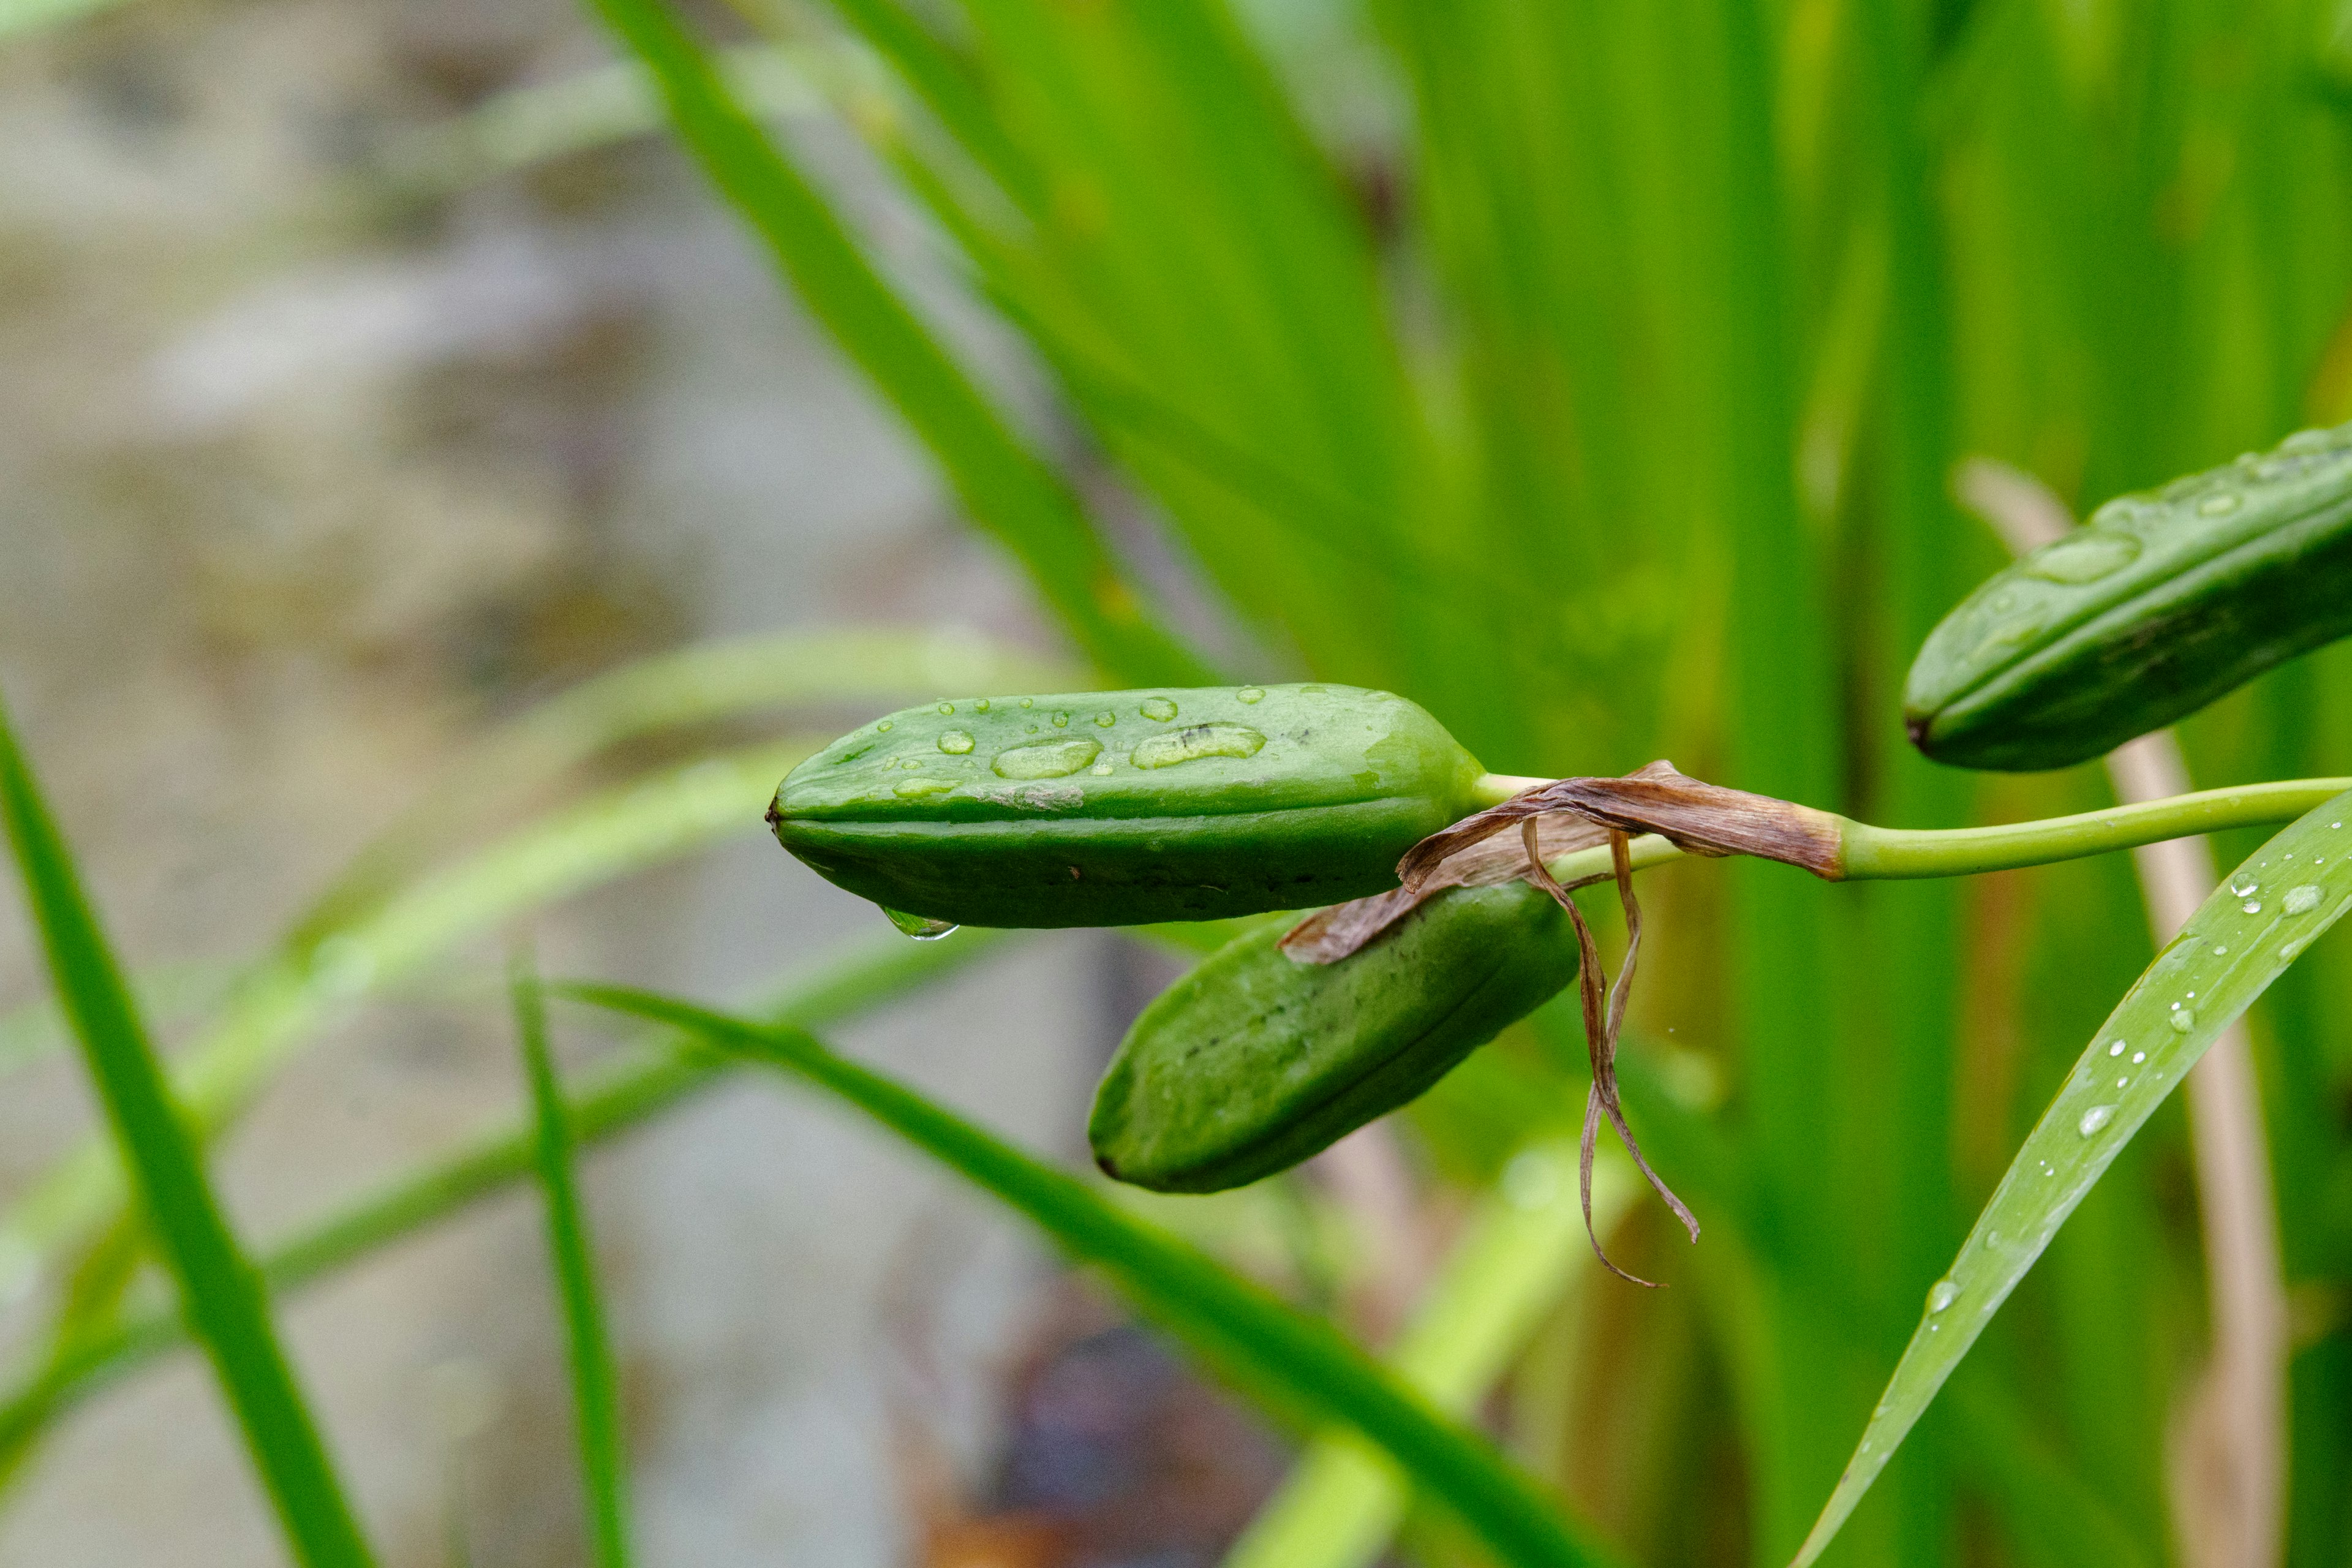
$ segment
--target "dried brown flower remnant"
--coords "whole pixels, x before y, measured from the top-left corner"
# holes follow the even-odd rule
[[[1399,863],[1400,889],[1310,914],[1280,944],[1296,963],[1335,963],[1369,944],[1420,904],[1451,888],[1491,885],[1517,876],[1544,889],[1563,906],[1573,924],[1580,946],[1579,984],[1591,1072],[1580,1150],[1580,1188],[1589,1236],[1602,1265],[1635,1284],[1652,1285],[1615,1266],[1591,1232],[1591,1179],[1600,1122],[1606,1117],[1643,1176],[1696,1240],[1700,1226],[1689,1210],[1647,1164],[1622,1113],[1614,1070],[1617,1044],[1641,943],[1642,916],[1631,885],[1630,835],[1656,833],[1688,853],[1708,856],[1752,855],[1801,867],[1829,880],[1841,879],[1842,820],[1825,812],[1689,778],[1662,759],[1622,778],[1572,777],[1536,785],[1423,840]],[[1598,945],[1582,914],[1547,865],[1562,855],[1604,843],[1612,847],[1612,872],[1577,880],[1571,887],[1615,879],[1627,922],[1627,952],[1615,983],[1603,985]],[[1516,842],[1501,836],[1517,824]]]
[[[1603,992],[1598,945],[1578,906],[1547,868],[1538,845],[1536,817],[1523,818],[1521,837],[1531,879],[1566,910],[1576,931],[1580,948],[1579,985],[1591,1076],[1580,1146],[1580,1193],[1590,1242],[1600,1263],[1623,1279],[1652,1289],[1658,1284],[1626,1272],[1608,1257],[1592,1226],[1591,1191],[1600,1120],[1605,1115],[1641,1173],[1696,1241],[1700,1226],[1689,1209],[1647,1163],[1623,1114],[1614,1070],[1617,1044],[1641,945],[1643,919],[1632,887],[1629,840],[1622,830],[1608,829],[1613,872],[1627,925],[1627,949],[1618,976]]]
[[[1663,759],[1622,778],[1571,777],[1537,785],[1424,839],[1400,862],[1399,874],[1408,889],[1436,878],[1444,861],[1529,817],[1559,812],[1629,834],[1658,833],[1689,853],[1710,856],[1751,855],[1801,867],[1828,879],[1840,879],[1840,819],[1827,812],[1688,778]]]

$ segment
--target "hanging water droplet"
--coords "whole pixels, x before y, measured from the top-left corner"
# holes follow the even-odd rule
[[[997,754],[991,763],[992,771],[1003,778],[1027,780],[1055,778],[1076,773],[1094,763],[1101,749],[1098,743],[1092,740],[1076,739],[1020,746]]]
[[[1927,1303],[1928,1312],[1938,1314],[1948,1309],[1958,1296],[1958,1287],[1948,1278],[1936,1282],[1927,1293]]]
[[[2027,574],[2056,583],[2076,584],[2091,583],[2107,575],[2134,561],[2142,548],[2138,539],[2127,534],[2080,530],[2028,557],[2022,567]]]
[[[975,743],[971,733],[958,730],[950,730],[940,734],[937,742],[937,747],[943,753],[957,755],[967,753],[972,751]]]
[[[2237,510],[2241,504],[2241,498],[2234,492],[2224,490],[2207,497],[2199,503],[2197,510],[2200,515],[2210,517],[2225,515]]]
[[[2316,908],[2321,900],[2321,890],[2316,885],[2301,885],[2288,890],[2282,902],[2283,912],[2288,915],[2299,915],[2306,913]]]
[[[1187,727],[1181,731],[1152,735],[1137,744],[1129,759],[1137,767],[1149,769],[1171,766],[1211,757],[1247,758],[1255,754],[1265,742],[1263,733],[1241,725],[1209,723]]]
[[[894,786],[894,794],[902,798],[918,799],[949,792],[955,787],[953,782],[946,779],[916,777],[902,780]]]
[[[2168,1021],[2174,1031],[2184,1034],[2190,1032],[2196,1026],[2196,1015],[2191,1010],[2180,1010],[2169,1015]]]
[[[1176,702],[1165,698],[1156,697],[1145,700],[1140,706],[1139,710],[1143,717],[1159,721],[1173,721],[1179,710]]]
[[[2081,1136],[2087,1138],[2094,1136],[2107,1125],[2113,1117],[2116,1108],[2110,1105],[2093,1106],[2084,1112],[2078,1121],[2078,1131]]]
[[[883,911],[896,928],[903,933],[918,941],[933,941],[945,936],[959,929],[954,922],[913,914],[883,907]]]
[[[1255,704],[1262,700],[1265,694],[1264,689],[1254,686],[1249,686],[1240,689],[1236,695],[1239,701],[1244,704]]]

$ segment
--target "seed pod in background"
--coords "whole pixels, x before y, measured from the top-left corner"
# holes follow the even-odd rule
[[[1476,1047],[1566,987],[1577,976],[1578,943],[1559,904],[1526,881],[1448,890],[1417,908],[1371,945],[1334,964],[1296,963],[1276,946],[1287,921],[1239,936],[1151,1002],[1129,1029],[1097,1090],[1087,1130],[1097,1164],[1113,1178],[1159,1191],[1201,1193],[1237,1186],[1297,1164],[1347,1133],[1419,1096]]]
[[[769,815],[782,844],[830,881],[893,910],[944,923],[1053,928],[1207,920],[1348,900],[1396,886],[1395,862],[1420,839],[1478,807],[1479,764],[1424,710],[1391,694],[1339,686],[1297,685],[960,700],[899,711],[846,736],[792,770]]]
[[[2352,426],[2292,436],[2274,451],[2101,506],[2084,527],[1989,579],[1931,633],[1911,669],[1905,695],[1906,723],[1916,744],[1935,760],[1981,770],[2028,771],[2069,766],[2189,714],[2271,667],[2352,631]]]

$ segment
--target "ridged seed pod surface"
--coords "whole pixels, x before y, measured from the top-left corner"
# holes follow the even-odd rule
[[[1394,887],[1396,861],[1417,841],[1475,809],[1479,764],[1422,708],[1388,693],[1333,685],[1307,684],[951,700],[892,714],[836,742],[793,770],[780,787],[770,818],[782,845],[831,881],[891,910],[960,925],[1055,927],[1213,919],[1337,902]]]
[[[2297,433],[2273,451],[2100,506],[2084,526],[1990,578],[1939,624],[1922,647],[1906,685],[1905,721],[1916,745],[1935,760],[1982,770],[2027,771],[2069,766],[2188,715],[2274,665],[2352,631],[2352,426]]]

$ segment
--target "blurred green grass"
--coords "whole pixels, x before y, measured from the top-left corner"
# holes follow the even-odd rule
[[[1012,417],[793,156],[802,123],[766,142],[665,10],[607,0],[695,148],[803,298],[923,440],[972,521],[1002,544],[1106,682],[1174,679],[1221,661],[1188,648],[1076,480],[1126,486],[1248,635],[1233,676],[1314,676],[1399,690],[1426,704],[1497,770],[1609,773],[1666,754],[1695,773],[1904,826],[2091,809],[2108,798],[2096,771],[1980,782],[1919,763],[1900,742],[1894,694],[1924,627],[2002,557],[1998,542],[1947,499],[1952,463],[1989,454],[2036,473],[2078,510],[2352,411],[2352,168],[2344,17],[2326,3],[1675,0],[1623,8],[1580,0],[1156,0],[1151,4],[869,0],[761,8],[759,43],[854,64],[809,81],[932,220],[931,242],[1055,386],[1070,428],[1040,435]],[[1731,1234],[1644,1259],[1697,1299],[1687,1311],[1595,1295],[1544,1331],[1587,1358],[1573,1376],[1507,1380],[1496,1414],[1507,1436],[1551,1430],[1546,1401],[1576,1398],[1575,1435],[1543,1450],[1567,1494],[1644,1563],[1785,1562],[1831,1486],[1934,1280],[2069,1061],[2149,955],[2128,868],[2107,861],[1942,886],[1822,889],[1774,866],[1661,872],[1642,1020],[1676,1046],[1627,1068],[1698,1068],[1727,1087],[1679,1157],[1704,1164]],[[2174,1560],[2164,1442],[2205,1349],[2182,1119],[2162,1115],[2093,1194],[1829,1557],[1848,1563]],[[2352,1125],[2351,963],[2340,938],[2304,960],[2253,1016],[2290,1285],[2311,1309],[2294,1348],[2290,1564],[2352,1560]],[[2185,726],[2199,784],[2352,771],[2352,648],[2285,668]],[[1481,1183],[1496,1111],[1466,1109],[1467,1082],[1413,1118],[1448,1180]],[[1489,1055],[1525,1068],[1517,1094],[1572,1098],[1575,1072],[1516,1039]],[[1588,1363],[1621,1341],[1676,1377],[1606,1376]]]

